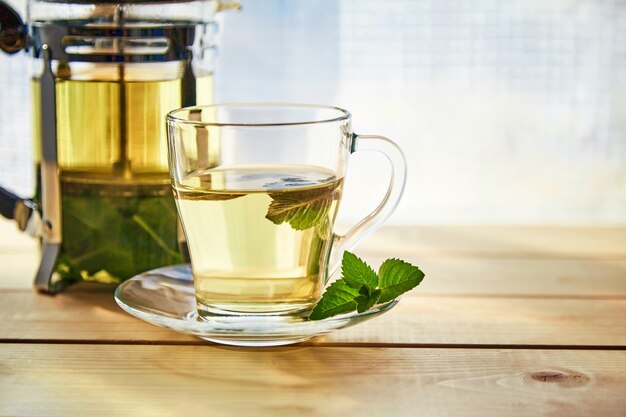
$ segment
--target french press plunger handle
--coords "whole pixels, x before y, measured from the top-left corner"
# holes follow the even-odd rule
[[[5,3],[0,0],[0,49],[9,54],[13,54],[27,48],[27,29],[19,14]]]

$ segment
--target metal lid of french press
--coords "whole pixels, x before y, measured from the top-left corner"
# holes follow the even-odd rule
[[[32,26],[32,37],[36,55],[40,45],[46,45],[50,48],[53,59],[68,62],[161,62],[186,60],[189,54],[188,50],[193,45],[195,37],[195,22],[159,23],[140,25],[122,26],[102,24],[90,25],[80,21],[56,21],[48,23],[45,22]]]
[[[47,3],[81,4],[125,4],[157,4],[180,3],[203,2],[211,2],[215,0],[95,0],[97,1],[89,0],[38,0]],[[217,11],[220,11],[234,9],[240,9],[240,4],[235,0],[217,0]]]
[[[142,24],[130,23],[119,20],[116,25],[82,19],[74,20],[42,20],[31,23],[31,34],[29,38],[27,27],[17,13],[0,0],[0,50],[12,54],[34,45],[34,54],[38,55],[40,47],[45,44],[49,46],[53,59],[67,61],[100,62],[140,62],[184,60],[188,55],[188,48],[193,44],[195,34],[194,25],[203,21],[182,21],[162,19],[147,21]],[[177,3],[215,3],[215,11],[241,8],[236,0],[39,0],[43,3],[110,5],[143,5]],[[116,8],[116,13],[123,13],[124,7]]]
[[[159,4],[176,3],[195,2],[202,1],[209,2],[214,0],[95,0],[97,1],[89,0],[38,0],[46,3],[53,3],[76,4],[95,4],[93,5],[102,4],[135,4],[139,3],[144,4]]]

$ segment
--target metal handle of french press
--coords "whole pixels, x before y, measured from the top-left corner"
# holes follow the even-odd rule
[[[11,220],[15,220],[18,226],[21,231],[27,231],[32,235],[38,234],[39,222],[36,204],[30,200],[21,198],[7,189],[0,187],[0,215]],[[4,2],[0,1],[0,50],[8,54],[15,54],[20,51],[27,49],[28,43],[27,28],[23,21],[17,12]]]
[[[0,0],[0,50],[8,54],[14,54],[26,48],[27,41],[27,28],[17,12],[5,3]],[[22,199],[8,190],[0,187],[0,215],[10,219],[15,219],[21,231],[26,230],[28,219],[32,211],[33,205]]]
[[[37,53],[43,58],[44,68],[40,79],[41,91],[41,147],[42,151],[41,170],[41,209],[44,219],[39,221],[37,206],[32,201],[20,198],[6,189],[0,188],[0,214],[7,218],[16,220],[21,230],[29,230],[40,235],[42,239],[42,258],[35,279],[35,287],[41,291],[51,293],[61,289],[54,285],[54,269],[60,250],[62,238],[61,229],[61,198],[57,156],[56,119],[56,102],[55,79],[51,66],[52,58],[49,46],[44,44]],[[13,54],[28,48],[29,41],[27,28],[17,12],[0,0],[0,48],[4,53]]]
[[[8,54],[14,54],[26,48],[27,42],[27,30],[26,26],[17,12],[5,3],[0,0],[0,50]],[[10,219],[14,219],[18,223],[18,227],[23,231],[27,229],[29,219],[33,211],[34,204],[28,200],[21,199],[16,195],[8,190],[0,187],[0,215]]]

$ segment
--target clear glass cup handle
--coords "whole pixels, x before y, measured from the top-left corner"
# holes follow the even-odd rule
[[[360,135],[354,134],[352,140],[351,153],[363,151],[380,153],[386,157],[390,164],[391,172],[388,189],[382,200],[374,210],[354,226],[344,235],[333,234],[333,243],[330,255],[328,272],[326,281],[334,274],[339,267],[343,252],[354,248],[361,240],[381,226],[391,215],[395,210],[403,194],[406,182],[406,160],[404,154],[397,144],[385,137],[376,135]]]

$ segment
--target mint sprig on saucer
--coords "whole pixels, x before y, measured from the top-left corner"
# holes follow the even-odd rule
[[[320,320],[340,314],[348,313],[356,310],[360,313],[367,311],[377,304],[390,301],[420,284],[425,275],[419,268],[399,259],[391,258],[386,260],[381,266],[377,274],[370,266],[351,252],[345,251],[342,260],[342,278],[334,282],[328,287],[320,300],[309,315],[309,320]]]

